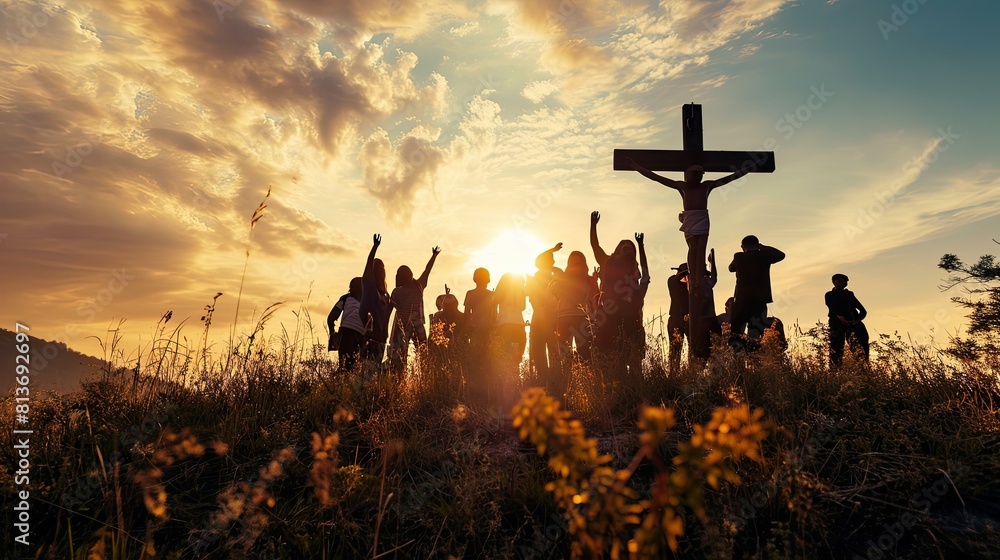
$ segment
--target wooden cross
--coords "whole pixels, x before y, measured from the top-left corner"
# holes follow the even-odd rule
[[[682,172],[694,165],[700,165],[705,172],[734,172],[752,163],[757,163],[755,172],[775,172],[774,153],[765,151],[747,152],[725,151],[704,151],[701,104],[687,104],[682,107],[683,150],[648,150],[614,149],[613,170],[633,170],[628,160],[631,159],[640,165],[652,171],[669,171]]]
[[[774,153],[769,151],[744,152],[726,151],[704,151],[701,104],[692,104],[682,106],[683,150],[646,150],[614,149],[613,170],[634,170],[633,162],[651,171],[664,171],[683,172],[692,166],[701,166],[705,172],[724,172],[733,173],[755,164],[754,172],[773,172],[775,168]],[[692,354],[707,359],[710,346],[710,323],[701,311],[705,309],[705,298],[708,292],[704,289],[707,236],[697,244],[689,237],[688,267],[689,271],[689,346]]]

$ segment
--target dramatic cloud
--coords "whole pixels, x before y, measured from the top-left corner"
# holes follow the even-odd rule
[[[613,43],[612,48],[617,55],[627,61],[630,75],[648,80],[659,80],[673,76],[690,67],[702,65],[708,61],[707,55],[758,28],[773,15],[789,4],[791,0],[724,0],[713,2],[661,2],[661,11],[651,10],[643,13],[624,25],[619,40]],[[756,47],[745,47],[744,55],[751,54]]]
[[[349,239],[312,214],[293,206],[304,156],[318,162],[359,146],[356,131],[392,114],[440,115],[448,92],[447,81],[435,73],[418,85],[410,75],[418,61],[413,54],[396,50],[388,61],[384,43],[348,47],[337,55],[317,49],[331,25],[272,6],[239,5],[220,14],[211,2],[181,2],[168,5],[70,5],[59,9],[21,3],[5,5],[3,20],[12,39],[12,59],[0,60],[0,158],[4,162],[0,183],[6,199],[0,213],[5,225],[4,262],[20,275],[5,277],[0,288],[22,297],[7,310],[24,318],[63,317],[59,322],[104,323],[112,316],[147,317],[162,313],[166,306],[200,309],[207,292],[238,282],[243,249],[248,246],[249,216],[270,184],[278,185],[253,240],[255,259],[299,259],[303,255],[350,256]],[[128,287],[95,309],[90,303],[117,272],[131,278]]]
[[[404,0],[348,0],[328,1],[306,0],[282,0],[273,6],[276,11],[292,10],[326,22],[336,35],[356,44],[369,40],[374,33],[391,33],[402,39],[411,39],[432,29],[436,26],[457,19],[464,19],[473,15],[464,2],[453,0],[432,0],[428,1]]]
[[[445,151],[433,145],[433,141],[437,139],[439,131],[419,127],[407,133],[394,146],[385,130],[377,129],[362,145],[359,158],[363,166],[363,187],[377,199],[380,207],[390,218],[408,220],[416,193],[422,189],[433,186],[437,170],[447,156]]]

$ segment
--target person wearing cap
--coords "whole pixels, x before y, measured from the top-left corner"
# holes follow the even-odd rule
[[[850,340],[852,351],[857,352],[859,347],[866,362],[869,358],[870,353],[869,340],[869,334],[863,322],[867,314],[866,310],[858,300],[854,293],[846,289],[849,279],[846,275],[838,273],[832,276],[832,281],[834,288],[825,294],[825,301],[829,311],[830,353],[830,362],[832,367],[839,367],[842,362],[844,345],[849,336],[853,334]]]
[[[778,249],[761,244],[755,235],[747,235],[741,242],[742,253],[736,253],[732,262],[729,266],[729,272],[736,272],[736,285],[733,305],[731,331],[733,335],[743,335],[749,325],[749,334],[757,338],[763,334],[767,323],[767,304],[773,302],[770,277],[770,265],[784,260],[785,254]]]
[[[669,340],[669,356],[670,372],[674,373],[678,371],[684,339],[688,334],[689,297],[688,284],[689,268],[685,261],[677,267],[671,267],[678,272],[669,277],[667,283],[670,300],[667,325]]]

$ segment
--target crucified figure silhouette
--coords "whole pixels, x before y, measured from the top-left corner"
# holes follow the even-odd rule
[[[681,224],[680,231],[684,232],[689,246],[688,261],[696,260],[695,252],[697,245],[692,244],[692,239],[702,247],[699,255],[704,255],[707,245],[707,238],[709,233],[708,198],[711,191],[732,182],[753,171],[757,166],[753,163],[721,179],[703,181],[704,171],[700,166],[691,166],[685,172],[685,180],[679,181],[664,177],[641,166],[632,159],[628,159],[634,169],[644,176],[678,191],[682,198],[683,210],[678,217]]]
[[[707,207],[709,194],[715,189],[738,179],[755,170],[756,164],[752,162],[741,169],[727,176],[715,180],[703,181],[704,170],[698,165],[689,167],[685,172],[685,180],[679,181],[664,177],[643,167],[628,157],[627,162],[635,170],[646,177],[678,191],[682,197],[683,210],[678,217],[681,223],[680,231],[684,232],[688,249],[687,260],[690,272],[689,286],[692,302],[690,309],[692,327],[690,331],[691,350],[694,355],[701,358],[707,358],[710,350],[710,341],[705,331],[705,336],[699,336],[705,329],[694,328],[694,324],[715,316],[712,289],[714,282],[706,282],[704,262],[707,248],[710,222]]]

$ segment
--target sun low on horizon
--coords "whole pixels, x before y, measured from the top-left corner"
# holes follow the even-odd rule
[[[508,229],[497,234],[492,240],[482,247],[474,251],[467,264],[470,271],[480,268],[486,268],[490,273],[491,285],[495,285],[502,275],[509,273],[525,277],[531,275],[536,270],[535,260],[538,255],[549,248],[532,233],[524,230]]]

